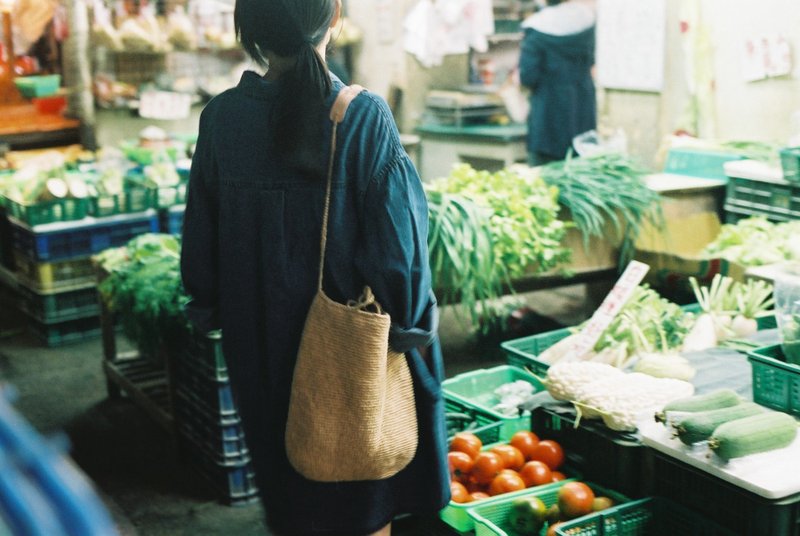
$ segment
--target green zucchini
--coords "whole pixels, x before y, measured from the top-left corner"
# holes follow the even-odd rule
[[[679,399],[672,401],[665,405],[663,409],[655,414],[655,418],[656,422],[666,423],[666,414],[671,411],[682,412],[697,412],[718,409],[738,405],[742,399],[733,389],[723,388],[704,394]]]
[[[719,425],[727,422],[755,415],[763,412],[763,407],[751,402],[744,402],[735,406],[688,414],[688,415],[672,424],[678,438],[684,443],[688,445],[708,439]]]
[[[710,438],[708,443],[711,450],[724,460],[728,460],[753,454],[784,448],[793,442],[797,434],[798,422],[792,417],[782,412],[767,412],[760,414],[732,421],[719,426]]]

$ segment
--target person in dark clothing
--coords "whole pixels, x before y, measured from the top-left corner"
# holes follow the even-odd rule
[[[265,76],[245,71],[238,85],[213,98],[202,112],[189,183],[183,230],[181,268],[184,287],[190,298],[186,314],[200,330],[221,329],[224,354],[269,527],[277,535],[389,535],[392,519],[401,514],[433,515],[448,503],[450,492],[442,383],[443,365],[437,334],[437,305],[432,292],[427,245],[428,208],[420,177],[405,151],[386,101],[365,90],[354,98],[338,127],[324,276],[325,293],[341,303],[358,296],[368,284],[385,311],[391,315],[390,347],[405,354],[412,374],[419,429],[419,445],[411,463],[394,476],[383,480],[329,483],[306,480],[288,462],[284,440],[293,371],[305,318],[316,291],[331,123],[328,111],[344,84],[327,70],[325,49],[341,9],[340,0],[236,0],[234,23],[242,47],[267,70]]]
[[[531,165],[538,165],[565,158],[574,136],[596,128],[596,105],[595,88],[591,71],[594,64],[595,36],[595,18],[593,10],[581,2],[575,1],[548,0],[548,6],[523,21],[524,36],[520,52],[519,67],[521,84],[531,90],[527,145]]]

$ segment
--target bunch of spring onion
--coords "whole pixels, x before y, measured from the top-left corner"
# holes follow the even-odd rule
[[[536,171],[548,185],[558,187],[560,204],[569,209],[575,225],[581,232],[587,249],[592,237],[604,239],[609,221],[620,241],[620,266],[625,266],[633,255],[635,242],[643,225],[648,222],[659,229],[663,223],[658,193],[648,187],[644,180],[646,172],[625,155],[614,153],[605,153],[592,156],[575,158],[570,155],[563,161],[555,162],[543,166]]]

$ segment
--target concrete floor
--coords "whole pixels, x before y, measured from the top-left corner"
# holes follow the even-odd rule
[[[5,319],[0,315],[0,380],[13,385],[20,392],[15,407],[37,429],[46,436],[67,434],[71,446],[69,454],[94,483],[117,523],[122,536],[234,535],[259,536],[269,535],[262,521],[261,507],[256,504],[240,507],[225,506],[204,490],[190,469],[184,465],[170,436],[151,421],[143,411],[127,398],[108,399],[101,364],[102,351],[99,339],[49,350],[25,333],[9,334],[19,318],[5,310]],[[446,375],[450,377],[461,372],[504,363],[497,339],[478,343],[447,307],[443,312],[440,333],[444,348]],[[581,285],[522,295],[526,304],[542,315],[512,337],[571,324],[586,318],[592,310]],[[436,519],[404,519],[395,523],[394,536],[446,534]]]

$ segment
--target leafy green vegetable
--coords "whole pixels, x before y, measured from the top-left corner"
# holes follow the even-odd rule
[[[603,333],[593,349],[598,352],[614,348],[622,348],[628,357],[643,352],[664,352],[679,348],[694,322],[694,315],[686,312],[678,305],[663,298],[647,285],[643,284],[637,287],[622,309]],[[576,327],[573,331],[580,331],[585,324]]]
[[[561,246],[568,225],[558,219],[557,188],[547,186],[539,177],[524,177],[510,170],[502,170],[495,173],[476,170],[466,164],[461,164],[447,177],[426,184],[430,221],[428,242],[434,286],[438,289],[443,303],[461,303],[474,325],[493,316],[495,310],[487,301],[501,296],[505,285],[510,287],[513,278],[554,269],[569,259],[570,251]]]
[[[124,247],[105,251],[95,258],[109,274],[99,286],[100,291],[112,311],[117,315],[125,335],[136,344],[145,356],[155,356],[163,342],[180,330],[188,330],[189,325],[183,310],[186,299],[182,286],[179,267],[180,245],[175,236],[162,234],[144,234],[133,239]]]
[[[776,142],[769,142],[749,140],[729,140],[720,142],[720,148],[737,154],[747,159],[757,160],[763,162],[776,165],[780,165],[780,158],[779,153],[780,149],[784,148],[784,145]]]
[[[716,239],[705,247],[701,254],[705,258],[721,257],[744,266],[757,266],[782,262],[788,260],[800,260],[800,221],[777,223],[770,222],[763,217],[753,217],[741,220],[734,224],[726,224],[722,226],[719,234]]]
[[[645,172],[629,158],[620,154],[608,153],[574,159],[570,154],[565,161],[554,162],[541,167],[539,172],[546,183],[558,187],[560,203],[569,209],[576,226],[582,233],[587,250],[592,237],[604,238],[607,222],[611,222],[617,235],[621,239],[620,266],[626,265],[633,255],[635,242],[644,222],[649,222],[660,228],[663,222],[659,201],[660,195],[644,183]]]

